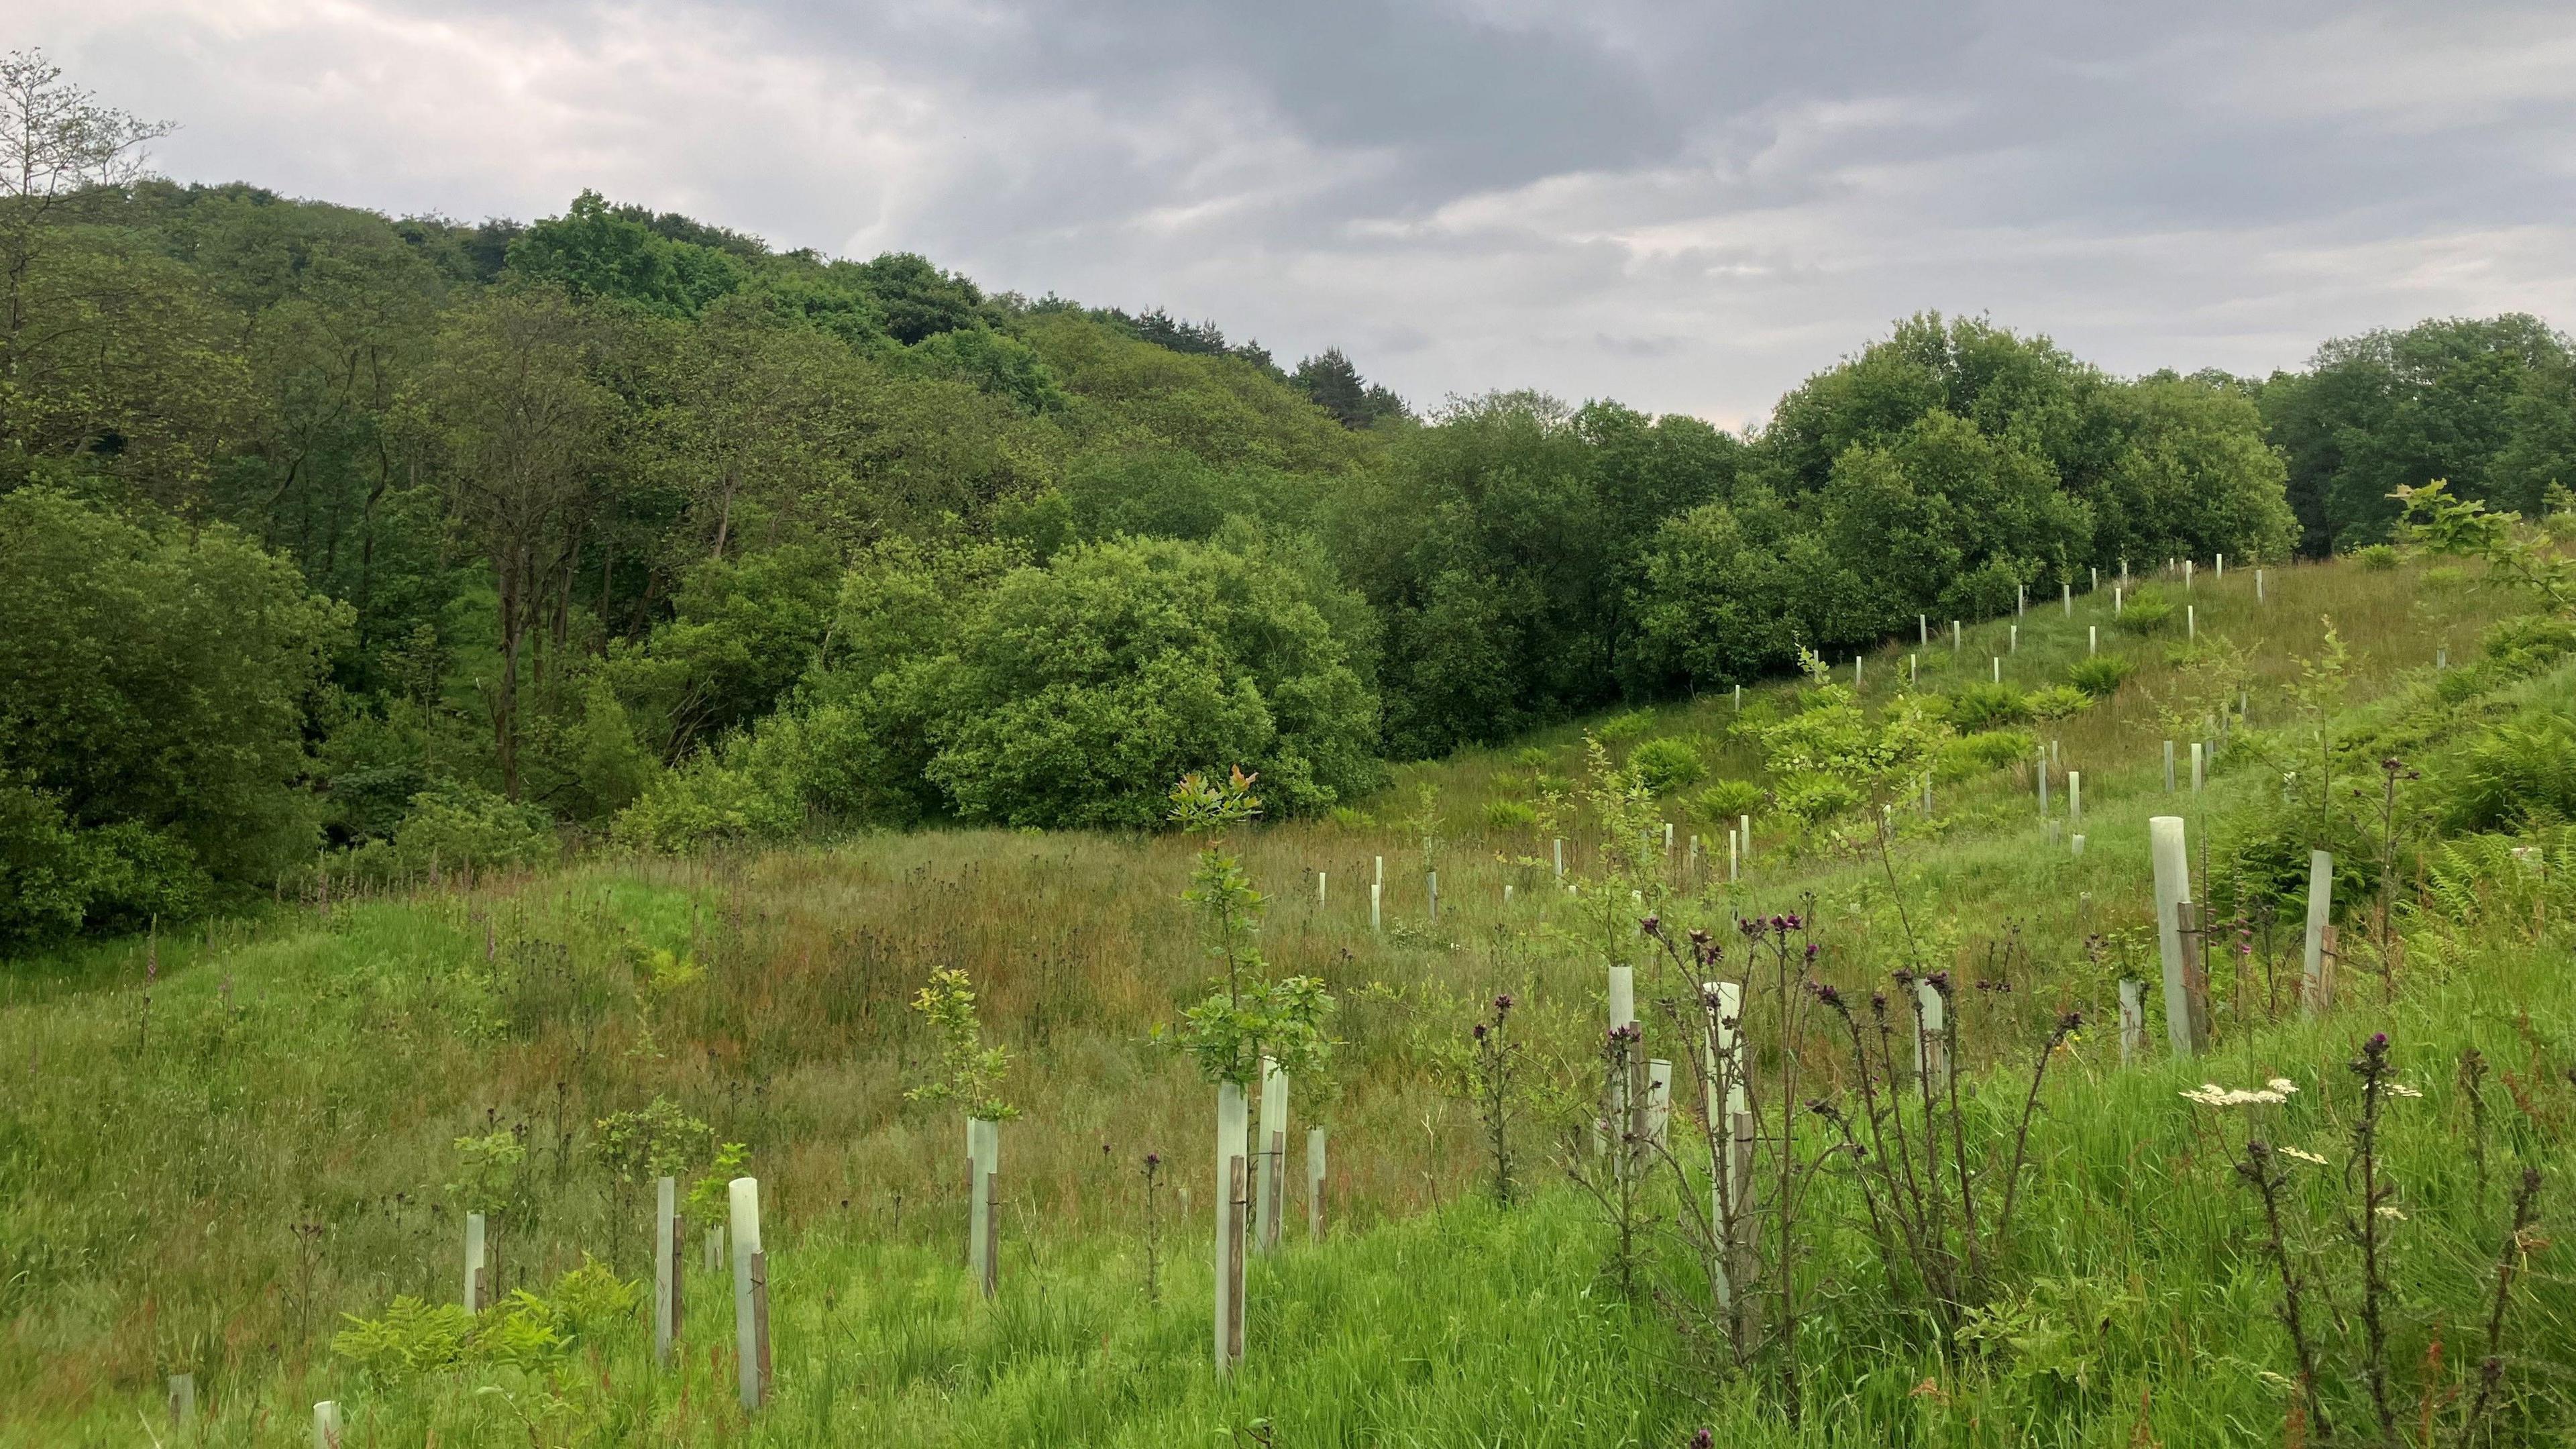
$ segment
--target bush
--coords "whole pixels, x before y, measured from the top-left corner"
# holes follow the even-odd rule
[[[1706,777],[1706,767],[1696,747],[1689,741],[1675,737],[1662,737],[1639,744],[1628,757],[1627,766],[1645,787],[1660,797],[1695,784]]]
[[[2399,565],[2401,558],[2398,550],[2388,543],[2375,543],[2355,549],[2350,555],[2351,559],[2365,570],[2375,572],[2393,570]]]
[[[1648,710],[1631,710],[1604,721],[1592,734],[1604,743],[1616,743],[1640,737],[1650,732],[1655,725],[1655,716]]]
[[[2145,635],[2160,631],[2172,623],[2179,611],[2169,598],[2155,590],[2141,589],[2136,595],[2127,599],[2122,612],[2114,621],[2114,627],[2132,634]]]
[[[1719,780],[1698,792],[1691,802],[1692,812],[1703,822],[1722,825],[1732,824],[1741,816],[1763,812],[1768,803],[1767,795],[1751,782],[1739,780]]]
[[[1486,803],[1482,813],[1486,825],[1493,830],[1523,829],[1533,827],[1539,822],[1536,809],[1526,802],[1509,799],[1498,799]]]
[[[1363,608],[1314,558],[1166,540],[1125,540],[1068,548],[1048,563],[1006,574],[958,626],[953,655],[940,663],[928,774],[966,820],[1052,828],[1146,828],[1163,823],[1171,781],[1191,770],[1239,768],[1259,774],[1258,793],[1272,815],[1318,814],[1378,781],[1379,697],[1370,680]]]
[[[2532,722],[2500,725],[2473,744],[2465,754],[2449,790],[2446,813],[2457,828],[2478,831],[2517,828],[2536,819],[2576,820],[2576,732],[2564,719],[2543,719]]]
[[[2025,699],[2025,706],[2030,717],[2041,720],[2059,720],[2090,708],[2094,702],[2093,696],[2081,689],[2068,685],[2052,685],[2030,693]]]
[[[642,797],[615,818],[611,837],[624,846],[677,853],[711,843],[785,840],[803,824],[802,806],[788,785],[767,772],[750,769],[739,757],[754,753],[757,741],[738,737],[719,753],[696,756],[686,766],[660,774]],[[792,730],[793,719],[769,720],[764,736]]]
[[[2576,652],[2576,622],[2545,615],[2526,615],[2501,620],[2490,627],[2483,639],[2483,654],[2501,667],[2508,677],[2528,677]]]
[[[1975,682],[1961,686],[1949,696],[1947,718],[1960,732],[1970,733],[2021,722],[2029,717],[2028,700],[2022,692],[2008,685],[1989,682]]]
[[[2112,656],[2096,655],[2077,662],[2068,669],[2068,684],[2096,699],[2108,698],[2113,695],[2134,672],[2134,666],[2127,660]]]
[[[2561,543],[2576,543],[2576,513],[2562,512],[2551,513],[2541,521],[2541,528],[2544,534],[2553,541]]]
[[[1990,730],[1960,736],[1944,743],[1936,758],[1934,773],[1938,783],[1956,783],[1980,777],[2032,757],[2037,749],[2036,739],[2024,730]]]
[[[425,874],[434,862],[444,869],[530,867],[553,861],[558,845],[547,812],[460,782],[447,782],[414,794],[408,812],[396,828],[392,848],[393,868],[405,875]]]

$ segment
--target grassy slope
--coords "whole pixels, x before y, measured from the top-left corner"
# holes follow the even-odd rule
[[[0,1015],[0,1062],[26,1064],[1,1127],[0,1443],[129,1442],[160,1371],[188,1366],[205,1382],[215,1443],[296,1443],[306,1403],[346,1398],[362,1443],[717,1440],[742,1428],[723,1391],[721,1286],[693,1282],[691,1372],[655,1381],[633,1332],[601,1334],[554,1383],[502,1373],[503,1394],[366,1385],[320,1348],[338,1317],[405,1291],[447,1296],[457,1227],[441,1195],[461,1132],[526,1123],[534,1198],[504,1257],[514,1283],[597,1253],[641,1272],[640,1201],[590,1163],[583,1123],[666,1092],[752,1148],[771,1208],[782,1397],[751,1437],[778,1443],[1156,1442],[1268,1416],[1284,1442],[1670,1443],[1723,1418],[1744,1438],[1778,1438],[1774,1410],[1668,1369],[1668,1330],[1604,1292],[1597,1228],[1561,1189],[1507,1214],[1474,1201],[1480,1162],[1464,1112],[1436,1088],[1427,1064],[1492,990],[1519,993],[1531,1036],[1568,1057],[1587,1039],[1600,999],[1573,905],[1500,856],[1543,852],[1543,842],[1470,830],[1484,800],[1514,789],[1500,753],[1412,770],[1369,814],[1400,815],[1417,780],[1438,782],[1451,827],[1439,928],[1421,922],[1416,860],[1395,828],[1283,825],[1245,841],[1248,867],[1278,895],[1266,942],[1277,965],[1325,973],[1345,1000],[1333,1218],[1348,1234],[1255,1272],[1252,1363],[1231,1391],[1204,1373],[1205,1230],[1165,1198],[1162,1301],[1144,1302],[1138,1157],[1155,1149],[1203,1206],[1206,1088],[1145,1037],[1205,974],[1174,896],[1188,863],[1179,843],[965,833],[864,839],[834,850],[690,865],[601,862],[544,878],[298,916],[162,948],[147,1016],[131,945],[13,967]],[[2140,1418],[2164,1444],[2271,1441],[2281,1432],[2280,1349],[2217,1127],[2172,1095],[2189,1081],[2289,1075],[2308,1087],[2267,1131],[2331,1152],[2351,1098],[2338,1067],[2362,1029],[2385,1026],[2426,1097],[2395,1130],[2408,1211],[2406,1354],[2475,1317],[2465,1266],[2492,1256],[2495,1200],[2471,1205],[2448,1066],[2472,1040],[2500,1063],[2554,1077],[2576,1032],[2576,992],[2542,949],[2504,935],[2427,964],[2395,1007],[2355,1006],[2322,1028],[2272,1024],[2259,992],[2235,997],[2214,1063],[2120,1073],[2107,1036],[2088,1033],[2055,1076],[2023,1245],[2036,1322],[2104,1325],[2077,1375],[2034,1353],[1943,1366],[1886,1306],[1856,1239],[1822,1243],[1811,1259],[1809,1422],[1853,1440],[2129,1442]],[[1962,966],[2010,936],[2030,949],[2013,998],[1970,1036],[1971,1057],[2007,1053],[2036,1017],[2107,994],[2081,937],[2145,919],[2144,816],[2164,809],[2149,692],[2167,687],[2160,649],[2123,640],[2148,666],[2120,700],[2053,731],[2087,780],[2088,856],[2045,847],[2016,771],[1950,789],[1898,856],[1907,891]],[[974,1304],[953,1266],[955,1122],[899,1100],[914,1041],[900,1001],[929,968],[973,970],[1031,1113],[1006,1134],[1006,1297]],[[2391,718],[2439,641],[2466,654],[2484,602],[2414,576],[2335,568],[2278,574],[2259,613],[2241,575],[2194,589],[2203,624],[2254,647],[2259,724],[2329,611],[2361,652],[2358,692]],[[1766,824],[1752,879],[1676,914],[1819,901],[1832,976],[1858,985],[1896,958],[1876,869]],[[2007,675],[2031,683],[2081,654],[2091,600],[2034,612]],[[646,1046],[631,965],[654,946],[704,961],[707,978],[656,1005]],[[2564,1279],[2545,1260],[2525,1352],[2576,1361]],[[2566,1176],[2568,1088],[2541,1085],[2512,1126]],[[1364,881],[1387,855],[1392,932],[1369,936]],[[2566,705],[2565,673],[2469,711]],[[2262,788],[2248,751],[2230,748],[2212,803]],[[1663,710],[1660,731],[1720,729],[1728,703]],[[1903,652],[1872,661],[1871,694],[1894,684]]]

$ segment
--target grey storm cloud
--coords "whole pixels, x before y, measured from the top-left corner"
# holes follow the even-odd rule
[[[1514,386],[1758,422],[1777,393],[1918,309],[1985,313],[2122,371],[2296,366],[2323,337],[2438,314],[2517,310],[2576,317],[2576,26],[2562,5],[1916,3],[1868,0],[1753,5],[1670,0],[1244,3],[817,0],[571,2],[567,0],[23,0],[12,43],[38,43],[112,101],[183,122],[158,159],[183,179],[239,179],[391,211],[542,216],[583,187],[830,252],[919,250],[992,286],[1208,318],[1289,358],[1335,344],[1417,402]]]

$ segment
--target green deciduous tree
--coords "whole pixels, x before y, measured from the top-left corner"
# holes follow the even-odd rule
[[[0,497],[0,760],[0,869],[26,898],[0,920],[0,935],[32,936],[95,916],[110,919],[201,904],[209,888],[261,886],[303,858],[318,840],[316,809],[297,788],[308,765],[303,736],[330,656],[346,637],[348,610],[310,594],[290,564],[261,552],[227,527],[135,523],[53,491],[28,489]]]

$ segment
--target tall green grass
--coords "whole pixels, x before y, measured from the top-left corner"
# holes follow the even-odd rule
[[[1482,1202],[1474,1125],[1437,1068],[1486,996],[1512,990],[1544,1075],[1577,1090],[1600,1008],[1599,967],[1532,831],[1480,824],[1521,768],[1500,752],[1411,769],[1356,822],[1277,825],[1245,839],[1246,866],[1273,898],[1264,948],[1280,967],[1323,974],[1343,1002],[1332,1100],[1302,1084],[1295,1112],[1333,1127],[1332,1236],[1255,1267],[1248,1364],[1230,1386],[1208,1371],[1207,1087],[1155,1035],[1208,974],[1178,899],[1189,848],[1176,840],[931,831],[737,859],[613,861],[221,927],[205,938],[96,946],[0,973],[0,1443],[128,1443],[158,1423],[161,1374],[198,1373],[212,1444],[300,1443],[313,1399],[342,1399],[357,1443],[1238,1443],[1665,1444],[1708,1425],[1726,1442],[1787,1442],[1777,1399],[1703,1367],[1654,1298],[1623,1302],[1603,1278],[1601,1228],[1556,1179],[1508,1213]],[[2327,1022],[2303,1023],[2280,994],[2221,982],[2220,1050],[2209,1062],[2117,1068],[2109,986],[2146,915],[2145,817],[2176,809],[2223,837],[2279,789],[2241,734],[2198,801],[2162,794],[2154,696],[2175,681],[2167,637],[2118,640],[2141,667],[2113,701],[2041,731],[2086,778],[2087,856],[2048,843],[2025,769],[1944,786],[1933,819],[1901,818],[1893,872],[1941,961],[2015,985],[1973,1019],[1970,1066],[2019,1058],[2041,1020],[2071,1006],[2094,1020],[2052,1070],[2020,1241],[1987,1348],[1947,1359],[1881,1284],[1846,1188],[1829,1176],[1803,1268],[1808,1340],[1803,1442],[2268,1444],[2284,1434],[2286,1358],[2230,1155],[2249,1127],[2338,1158],[2353,1095],[2342,1065],[2368,1030],[2388,1029],[2421,1099],[2402,1104],[2390,1145],[2409,1217],[2397,1231],[2410,1414],[2437,1336],[2436,1396],[2465,1372],[2504,1189],[2472,1196],[2454,1066],[2472,1044],[2526,1085],[2491,1088],[2497,1169],[2518,1153],[2549,1168],[2552,1220],[2567,1216],[2576,990],[2564,969],[2567,915],[2435,921],[2390,1003],[2359,978]],[[524,1126],[532,1203],[502,1230],[504,1284],[539,1287],[589,1253],[640,1276],[649,1198],[592,1159],[590,1122],[664,1094],[750,1147],[769,1211],[779,1399],[749,1424],[731,1404],[728,1295],[711,1275],[693,1278],[684,1372],[654,1374],[639,1325],[598,1333],[555,1369],[375,1384],[328,1352],[332,1331],[401,1292],[450,1299],[459,1255],[455,1138]],[[2203,628],[2248,646],[2255,728],[2290,719],[2284,690],[2332,617],[2359,651],[2345,730],[2434,765],[2494,717],[2567,708],[2569,674],[2452,700],[2429,677],[2437,640],[2460,660],[2497,603],[2418,572],[2275,571],[2262,607],[2242,573],[2192,590]],[[1005,1131],[1003,1297],[977,1302],[961,1270],[956,1121],[902,1099],[927,1049],[903,1004],[930,969],[969,969],[1029,1115]],[[1687,920],[1804,906],[1821,917],[1827,976],[1862,990],[1902,957],[1879,862],[1767,818],[1745,883],[1676,878]],[[2539,1251],[2515,1314],[2513,1426],[2565,1433],[2575,1350],[2565,1270]],[[2107,596],[2033,610],[2007,675],[2029,685],[2062,678]],[[1720,775],[1755,776],[1726,698],[1656,712],[1636,737],[1694,736]],[[1424,918],[1417,842],[1398,823],[1428,781],[1449,823],[1439,923]],[[1163,1295],[1144,1298],[1140,1158],[1152,1150],[1193,1202],[1163,1201]],[[2192,1106],[2177,1094],[2206,1077],[2241,1086],[2280,1074],[2303,1091],[2258,1123]],[[638,971],[657,951],[702,967],[702,980],[647,1003]],[[1982,629],[1922,681],[1983,676]],[[1367,930],[1367,884],[1386,856],[1389,931]],[[1903,649],[1872,659],[1864,692],[1883,699],[1902,674]],[[2247,970],[2296,971],[2295,922]],[[1535,742],[1570,773],[1574,729]],[[1594,844],[1577,822],[1563,831],[1578,870]]]

